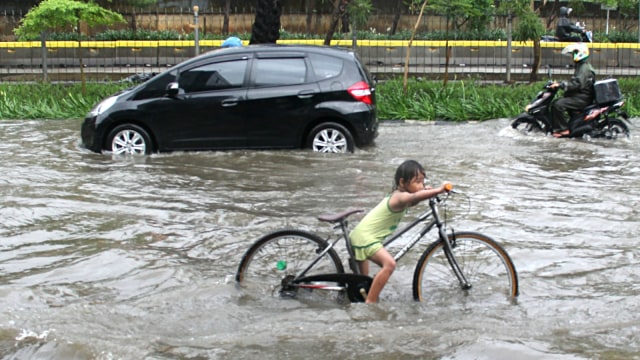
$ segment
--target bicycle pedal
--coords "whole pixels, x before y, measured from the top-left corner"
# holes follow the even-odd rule
[[[363,298],[366,299],[368,295],[366,289],[364,288],[360,288],[359,291]]]

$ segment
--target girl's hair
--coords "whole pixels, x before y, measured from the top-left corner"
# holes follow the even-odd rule
[[[398,167],[395,174],[393,186],[393,190],[397,190],[399,186],[400,179],[404,179],[406,183],[410,181],[415,177],[421,174],[426,177],[425,170],[421,164],[414,160],[406,160]]]

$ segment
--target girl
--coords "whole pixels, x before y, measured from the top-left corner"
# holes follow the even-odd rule
[[[424,186],[425,170],[416,160],[406,160],[396,170],[392,192],[388,195],[362,219],[350,234],[352,245],[361,274],[368,275],[369,267],[368,259],[382,268],[374,278],[366,299],[366,303],[376,303],[380,293],[395,269],[396,262],[389,252],[383,247],[382,242],[386,237],[394,232],[409,207],[446,191],[447,182],[435,189]]]

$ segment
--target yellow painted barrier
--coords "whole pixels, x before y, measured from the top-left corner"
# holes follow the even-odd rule
[[[194,46],[194,40],[117,40],[113,41],[81,41],[82,48],[142,47],[185,47]],[[447,43],[451,47],[507,47],[507,41],[452,40]],[[405,47],[409,45],[409,40],[358,40],[356,44],[360,47]],[[640,43],[593,43],[588,46],[593,49],[633,49],[640,50]],[[0,48],[41,48],[41,41],[26,41],[24,42],[0,42]],[[447,41],[436,40],[413,40],[412,47],[446,47]],[[78,41],[47,41],[46,46],[52,48],[78,48]],[[277,44],[285,44],[322,45],[325,41],[319,39],[311,40],[279,40]],[[563,48],[570,43],[561,42],[541,42],[541,48]],[[206,47],[219,47],[224,40],[200,40],[198,45]],[[352,40],[332,40],[331,46],[352,47]],[[512,47],[533,47],[533,41],[512,41]],[[245,46],[249,43],[244,40]]]

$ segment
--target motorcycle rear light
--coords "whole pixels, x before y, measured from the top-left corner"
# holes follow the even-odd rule
[[[348,93],[357,100],[365,103],[371,105],[373,102],[371,87],[365,81],[361,81],[351,86],[347,89]]]

